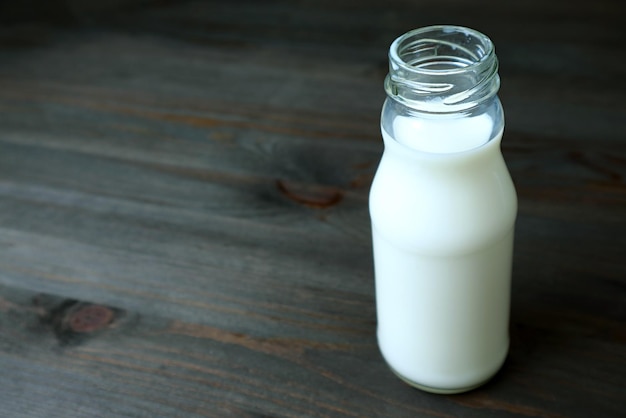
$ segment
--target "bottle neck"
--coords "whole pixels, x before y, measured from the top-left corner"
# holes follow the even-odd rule
[[[451,113],[463,111],[477,106],[496,95],[499,88],[498,63],[493,44],[488,37],[471,29],[455,26],[432,26],[411,31],[398,38],[392,43],[389,53],[389,73],[385,80],[385,90],[390,98],[416,110],[431,113]]]
[[[504,162],[500,148],[503,133],[502,129],[488,142],[478,147],[459,152],[451,153],[433,153],[420,151],[399,142],[382,129],[383,142],[385,147],[383,158],[389,158],[394,161],[395,165],[401,165],[406,167],[410,170],[421,170],[425,169],[432,170],[431,173],[442,172],[450,174],[465,176],[468,170],[474,172],[477,170],[489,169],[493,163]]]

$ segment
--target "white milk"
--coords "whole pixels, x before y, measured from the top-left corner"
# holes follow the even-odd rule
[[[396,140],[413,149],[431,153],[446,153],[466,151],[484,144],[490,140],[493,128],[492,118],[487,114],[483,114],[470,118],[461,117],[455,114],[447,116],[439,115],[430,119],[401,116],[396,116],[393,121],[394,135]]]
[[[493,124],[489,115],[483,114],[474,118],[434,116],[430,120],[396,116],[393,122],[393,138],[383,130],[385,149],[370,192],[370,212],[372,220],[379,344],[383,356],[394,371],[412,385],[436,392],[447,393],[459,392],[479,385],[495,374],[505,359],[508,348],[508,330],[513,229],[517,207],[515,191],[500,151],[501,132],[492,137]]]

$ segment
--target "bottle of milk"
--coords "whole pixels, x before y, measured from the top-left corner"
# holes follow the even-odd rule
[[[372,223],[379,347],[390,368],[407,383],[424,390],[437,393],[457,393],[473,389],[490,379],[504,363],[509,344],[508,331],[514,225],[517,211],[516,192],[500,150],[504,124],[503,111],[497,93],[499,86],[498,65],[492,42],[485,35],[467,28],[452,26],[432,26],[408,32],[392,42],[389,53],[390,70],[384,84],[388,97],[383,105],[381,127],[385,148],[371,188],[369,205]]]

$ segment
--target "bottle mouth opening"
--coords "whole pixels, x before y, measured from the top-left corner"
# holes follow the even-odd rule
[[[492,59],[495,55],[493,44],[489,38],[483,34],[472,29],[459,26],[452,26],[441,25],[422,28],[410,31],[396,39],[391,46],[389,54],[392,61],[407,70],[433,75],[450,75],[468,71],[473,67],[479,67]]]
[[[498,64],[493,44],[487,36],[475,30],[459,26],[440,25],[417,29],[406,33],[395,40],[389,49],[389,74],[385,81],[385,89],[389,96],[414,108],[428,111],[428,107],[435,112],[450,112],[473,107],[495,95],[499,89]]]

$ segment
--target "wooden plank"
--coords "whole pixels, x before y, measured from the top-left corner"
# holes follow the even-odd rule
[[[2,3],[0,37],[0,373],[0,416],[480,416],[621,417],[625,386],[624,335],[626,219],[626,163],[624,62],[614,51],[626,41],[621,22],[623,5],[618,1],[493,3],[362,1],[358,6],[338,1],[205,2],[30,2]],[[390,374],[376,348],[374,298],[367,194],[382,148],[378,127],[388,44],[398,35],[415,26],[450,20],[480,29],[494,39],[500,60],[507,125],[503,147],[520,199],[514,266],[511,355],[503,371],[484,388],[459,396],[432,396],[411,389]],[[92,303],[111,307],[115,320],[98,331],[67,332],[73,314]]]
[[[583,417],[593,413],[603,416],[618,416],[620,412],[620,377],[612,372],[611,366],[623,359],[623,352],[607,342],[618,329],[595,328],[598,324],[572,311],[555,316],[552,308],[547,315],[539,309],[518,326],[511,356],[505,368],[495,380],[472,394],[448,397],[434,396],[409,388],[388,371],[379,356],[373,333],[353,342],[322,343],[311,333],[301,338],[258,337],[220,328],[98,306],[111,314],[110,321],[99,322],[104,317],[86,314],[89,303],[0,287],[0,328],[0,362],[3,372],[0,376],[0,384],[3,388],[3,413],[9,416],[83,416],[87,415],[162,416],[254,416],[265,415],[288,416],[483,416],[485,409],[507,415],[560,417],[564,416]],[[562,321],[556,333],[548,321]],[[590,392],[594,396],[571,396]]]

